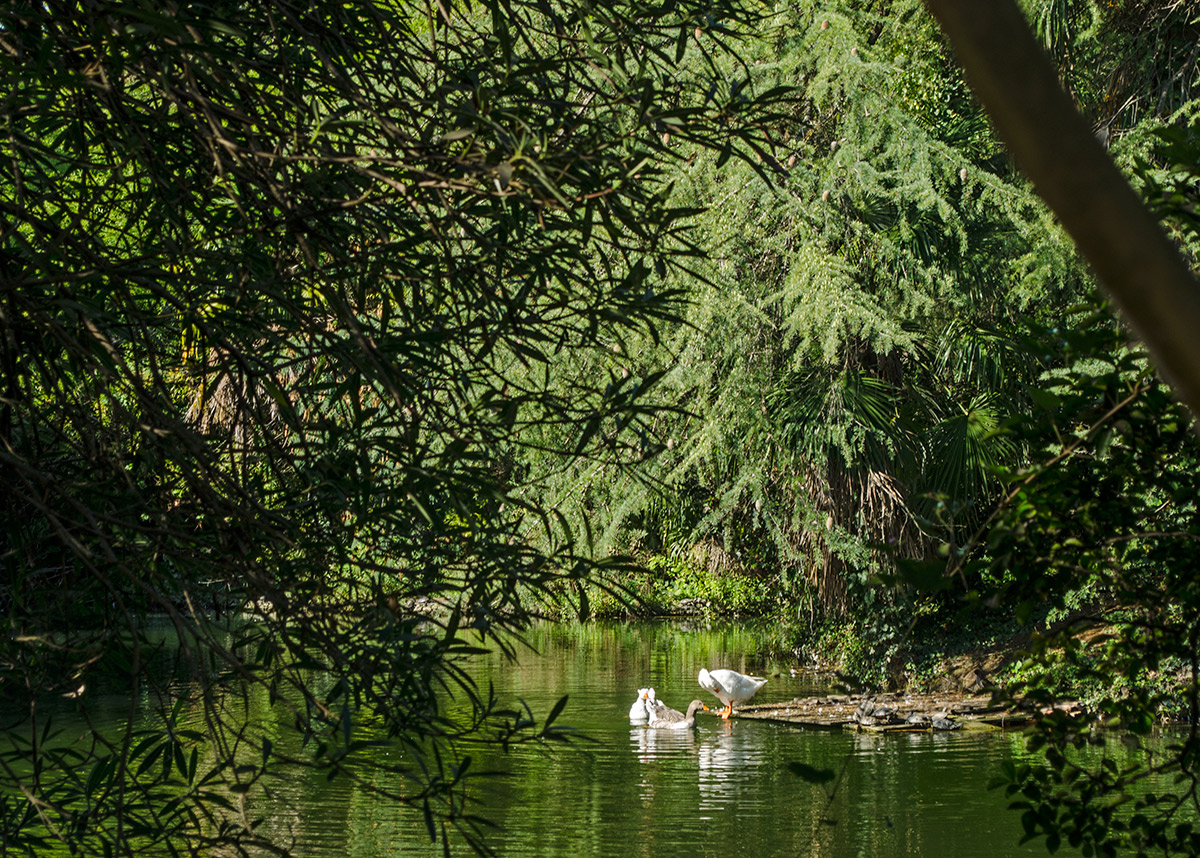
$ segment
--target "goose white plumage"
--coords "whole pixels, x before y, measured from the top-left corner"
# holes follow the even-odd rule
[[[659,729],[673,729],[677,730],[690,729],[695,726],[695,713],[701,709],[708,710],[707,706],[699,699],[692,701],[689,705],[686,714],[660,704],[666,714],[656,717],[652,714],[649,727]]]
[[[641,687],[638,691],[638,697],[632,705],[629,711],[629,717],[630,721],[639,722],[644,722],[649,720],[651,715],[649,705],[651,689]]]
[[[734,703],[740,704],[751,698],[768,680],[762,678],[743,674],[727,669],[718,669],[711,671],[701,668],[698,677],[699,685],[708,690],[720,699],[725,706],[720,712],[722,719],[728,719],[732,713]]]

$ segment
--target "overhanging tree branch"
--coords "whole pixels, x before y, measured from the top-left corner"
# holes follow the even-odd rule
[[[1053,65],[1042,51],[1013,0],[993,0],[983,3],[966,0],[925,0],[948,37],[973,88],[1019,166],[1063,224],[1126,319],[1149,348],[1160,371],[1195,416],[1200,413],[1200,286],[1155,220],[1105,152],[1061,86]]]

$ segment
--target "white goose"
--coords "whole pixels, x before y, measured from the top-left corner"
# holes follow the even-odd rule
[[[719,698],[726,707],[720,711],[722,719],[728,719],[732,713],[734,703],[740,704],[751,698],[767,681],[766,679],[742,674],[728,669],[717,669],[712,671],[701,669],[698,676],[699,685],[708,690]]]
[[[638,696],[634,703],[629,710],[629,719],[633,722],[647,722],[650,718],[650,710],[649,705],[651,689],[641,687],[638,691]]]

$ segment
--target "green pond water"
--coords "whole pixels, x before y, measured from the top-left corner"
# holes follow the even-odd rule
[[[474,753],[473,769],[503,772],[503,777],[482,779],[471,788],[472,810],[498,825],[486,840],[504,858],[731,856],[820,856],[826,858],[911,855],[994,858],[1047,854],[1041,840],[1020,846],[1020,815],[1007,809],[1003,792],[986,788],[1004,762],[1026,756],[1019,732],[867,735],[699,715],[696,731],[657,731],[629,724],[628,711],[640,686],[653,686],[662,700],[681,710],[694,698],[717,703],[695,680],[700,667],[725,667],[772,677],[753,702],[783,701],[828,691],[825,678],[788,670],[795,665],[758,658],[763,637],[745,628],[671,624],[590,624],[534,627],[515,662],[496,654],[478,657],[472,669],[481,688],[491,682],[500,701],[523,701],[541,719],[564,694],[569,702],[557,722],[579,731],[573,742],[520,745],[505,753],[492,749]],[[328,781],[320,772],[304,771],[271,783],[269,797],[260,791],[249,795],[246,813],[297,855],[370,857],[442,855],[441,844],[431,845],[422,814],[390,803],[346,778]],[[137,705],[114,690],[89,700],[93,725],[121,725]],[[837,773],[834,783],[812,784],[791,773],[789,761]],[[451,840],[451,855],[474,855],[461,840]],[[401,761],[397,748],[379,748],[387,763]],[[288,745],[288,730],[279,722],[277,747]],[[395,780],[377,785],[403,792]],[[64,710],[58,726],[70,727]],[[270,721],[270,707],[258,709]]]
[[[1002,761],[1023,755],[1019,734],[915,734],[884,736],[800,729],[774,724],[699,716],[696,732],[665,733],[629,724],[627,714],[640,686],[653,686],[664,701],[682,710],[692,698],[713,698],[695,682],[699,667],[723,667],[762,674],[781,667],[754,702],[780,701],[828,690],[814,675],[791,676],[786,666],[756,659],[759,638],[747,631],[671,625],[590,625],[535,628],[516,664],[497,656],[479,660],[477,680],[494,683],[499,698],[519,698],[543,716],[564,693],[570,700],[560,720],[590,738],[564,746],[529,746],[476,758],[475,766],[503,771],[507,776],[475,789],[476,810],[500,826],[487,840],[500,856],[756,856],[997,856],[1046,855],[1038,842],[1019,847],[1020,823],[1000,792],[986,789]],[[304,784],[281,798],[268,824],[302,844],[301,854],[365,856],[441,854],[430,845],[420,816],[386,807],[348,784]],[[840,773],[835,786],[806,783],[785,767],[790,760]],[[452,852],[470,854],[460,843]]]

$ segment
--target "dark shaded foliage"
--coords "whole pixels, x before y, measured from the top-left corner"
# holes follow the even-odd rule
[[[626,561],[596,558],[522,481],[521,447],[558,437],[542,454],[637,461],[655,454],[653,376],[582,385],[557,377],[554,360],[565,353],[610,353],[677,316],[677,296],[660,284],[695,248],[684,239],[688,212],[669,202],[667,134],[741,158],[763,150],[761,131],[787,90],[758,94],[710,62],[759,19],[734,3],[588,3],[494,2],[475,3],[9,3],[0,14],[3,123],[0,246],[0,554],[1,680],[7,742],[1,773],[5,848],[35,852],[56,839],[85,855],[275,847],[236,804],[280,769],[298,765],[355,778],[375,764],[412,779],[411,788],[384,796],[423,815],[435,840],[451,822],[479,847],[480,820],[463,805],[469,742],[562,738],[561,731],[476,689],[458,665],[481,645],[508,647],[541,602],[572,596]],[[68,693],[88,712],[89,688],[108,675],[163,710],[161,729],[92,735],[66,752],[46,743],[40,702]],[[180,644],[180,675],[165,679],[146,669],[152,652],[145,616],[164,613]],[[304,760],[281,757],[263,730],[262,700],[314,750]],[[365,751],[382,740],[404,748],[403,764],[385,764]],[[466,715],[448,716],[447,692],[467,701]],[[699,49],[698,73],[679,71],[681,57]]]

